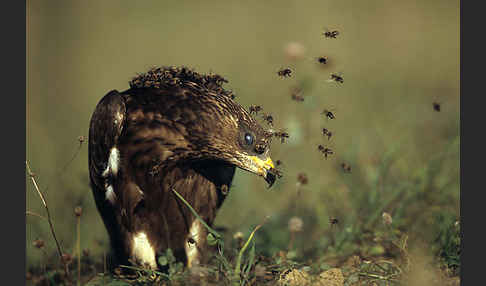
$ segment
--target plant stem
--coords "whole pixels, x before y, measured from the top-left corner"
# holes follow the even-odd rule
[[[290,234],[290,240],[288,248],[288,251],[291,251],[293,247],[293,243],[295,238],[295,232],[291,231]]]
[[[207,224],[197,213],[192,207],[176,190],[172,188],[172,190],[181,201],[186,205],[196,218],[200,220],[201,223],[205,226],[207,230],[211,233],[218,239],[222,238],[220,237],[222,236],[218,233],[208,225]]]
[[[253,237],[257,230],[263,226],[267,219],[266,217],[264,221],[265,222],[263,222],[255,227],[255,228],[250,235],[248,239],[244,245],[239,252],[236,263],[235,268],[234,275],[238,280],[241,270],[241,261],[243,254],[251,241],[252,241]]]
[[[80,240],[80,216],[77,216],[77,244],[78,262],[78,278],[77,285],[80,286],[81,284],[81,259]]]
[[[26,211],[26,215],[30,215],[39,217],[47,220],[47,218],[41,215],[31,211]]]
[[[107,270],[106,261],[106,253],[104,249],[103,250],[103,272],[104,270],[103,275],[103,285],[105,285],[105,278]]]
[[[50,283],[47,271],[47,263],[46,261],[48,256],[46,251],[43,247],[42,251],[43,253],[43,257],[41,259],[42,268],[44,271],[47,283],[48,286],[50,286]]]
[[[47,220],[48,220],[51,232],[56,244],[59,255],[61,260],[64,265],[66,276],[69,281],[69,275],[68,266],[66,262],[64,260],[62,256],[62,253],[60,245],[56,237],[49,210],[45,199],[43,194],[40,190],[33,174],[29,165],[27,161],[26,160],[26,165],[28,172],[29,175],[38,194],[46,210],[47,216]]]

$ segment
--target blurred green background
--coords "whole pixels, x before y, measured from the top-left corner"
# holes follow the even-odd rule
[[[228,235],[240,230],[246,235],[269,214],[270,220],[257,235],[257,250],[270,254],[287,247],[289,236],[286,223],[291,216],[303,218],[305,234],[296,238],[297,252],[302,256],[346,255],[361,250],[357,242],[366,229],[378,227],[382,211],[390,213],[396,226],[418,240],[431,241],[439,228],[437,215],[448,215],[459,219],[460,79],[459,1],[421,0],[402,1],[274,1],[93,1],[29,0],[27,4],[27,129],[26,156],[47,199],[58,237],[65,250],[72,253],[75,242],[76,219],[73,210],[78,204],[83,207],[81,245],[97,255],[107,246],[107,235],[94,203],[89,185],[87,166],[87,143],[79,147],[78,136],[87,136],[90,117],[98,101],[111,89],[126,90],[131,77],[156,65],[185,65],[204,73],[212,71],[230,80],[225,87],[234,91],[241,105],[259,104],[275,117],[275,127],[286,128],[291,137],[285,145],[274,140],[271,151],[273,160],[282,160],[284,176],[270,191],[262,179],[241,170],[237,171],[233,187],[219,214],[215,225],[228,227]],[[38,265],[42,253],[31,245],[36,238],[45,239],[49,253],[55,249],[46,220],[33,216],[26,216],[27,265]],[[30,181],[26,178],[26,209],[44,215],[45,211]],[[290,42],[298,42],[306,49],[301,59],[293,60],[286,57],[285,48]],[[305,102],[291,101],[289,89],[295,86],[304,87]],[[316,149],[319,144],[329,145],[336,153],[326,160]],[[302,187],[297,198],[297,173],[307,173],[310,182]],[[343,72],[344,85],[327,82],[331,72]],[[326,39],[321,35],[325,28],[341,31],[337,39]],[[275,74],[282,66],[293,69],[292,77],[283,79]],[[333,108],[337,119],[328,122],[320,113],[325,108]],[[329,56],[329,66],[320,68],[314,60],[319,56]],[[329,142],[320,132],[324,126],[335,133]],[[352,174],[344,174],[339,166],[344,161],[352,166]],[[435,100],[442,104],[441,112],[435,112],[431,106]],[[329,217],[339,218],[338,227],[331,229]]]

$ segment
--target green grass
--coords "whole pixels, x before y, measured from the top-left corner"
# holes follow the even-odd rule
[[[446,283],[448,278],[460,274],[460,242],[458,217],[447,209],[447,202],[455,199],[454,189],[448,180],[439,180],[447,168],[445,162],[458,142],[453,140],[449,146],[422,168],[405,178],[393,174],[399,147],[384,154],[382,160],[377,164],[376,173],[370,176],[357,172],[346,174],[346,184],[352,191],[359,184],[359,192],[350,194],[347,201],[350,210],[345,214],[335,213],[340,221],[335,225],[329,224],[329,216],[320,215],[319,209],[310,210],[305,206],[289,203],[279,216],[270,218],[260,230],[256,232],[263,224],[258,225],[240,244],[230,234],[224,235],[207,226],[208,230],[218,248],[211,262],[194,271],[184,269],[182,264],[176,262],[170,250],[158,260],[170,267],[167,273],[127,266],[121,266],[135,271],[131,277],[120,275],[104,274],[101,262],[84,256],[81,268],[85,270],[79,274],[83,284],[92,279],[87,285],[100,285],[103,278],[105,285],[162,285],[166,283],[173,285],[198,285],[202,278],[209,285],[252,285],[279,282],[284,274],[293,269],[307,273],[311,279],[318,280],[319,273],[332,267],[340,267],[349,286],[360,281],[376,282],[380,285],[402,285],[407,283],[409,276],[414,275],[411,269],[416,258],[408,252],[411,244],[422,243],[432,246],[434,258],[429,264],[431,270],[445,275],[429,283]],[[51,269],[42,271],[45,267],[30,267],[36,278],[44,277],[57,284],[63,281],[64,273],[61,266],[55,267],[55,256],[46,262]],[[305,223],[304,233],[296,233],[295,246],[287,249],[291,234],[287,226],[290,217],[298,214]],[[414,233],[410,217],[415,225],[428,224],[433,217],[429,232]],[[78,259],[74,259],[70,266],[70,279],[77,281]],[[381,215],[387,211],[392,217],[391,223],[386,223]],[[347,262],[353,257],[358,257],[359,262],[351,266]],[[269,273],[267,277],[257,272],[257,266]],[[428,194],[433,190],[437,190],[436,196]],[[95,266],[88,274],[85,269]],[[188,203],[184,201],[187,206],[198,216]],[[306,192],[304,184],[299,192]]]

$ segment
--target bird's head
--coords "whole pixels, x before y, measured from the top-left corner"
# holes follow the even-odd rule
[[[189,160],[219,160],[264,177],[270,186],[274,183],[276,176],[273,163],[269,155],[269,148],[272,136],[271,132],[265,129],[239,104],[234,100],[231,92],[222,88],[222,84],[227,81],[219,75],[202,75],[184,67],[180,68],[156,68],[133,79],[130,84],[133,89],[145,90],[142,94],[150,97],[150,102],[154,103],[154,109],[158,109],[164,120],[173,134],[166,134],[165,138],[171,138],[172,142],[167,145],[174,161]],[[152,95],[147,95],[147,87],[153,91]]]
[[[214,159],[222,160],[235,166],[263,177],[271,188],[276,179],[275,167],[270,155],[270,146],[272,133],[261,126],[249,113],[249,112],[231,98],[209,93],[206,97],[207,101],[203,104],[204,108],[198,115],[200,125],[195,127],[191,137],[199,147],[201,153]]]

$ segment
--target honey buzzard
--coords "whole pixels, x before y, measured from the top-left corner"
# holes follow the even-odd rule
[[[211,226],[232,182],[236,166],[263,177],[271,187],[276,178],[273,163],[269,156],[269,145],[273,134],[260,126],[244,108],[234,101],[233,94],[221,86],[226,80],[217,74],[202,75],[184,67],[153,68],[130,81],[130,88],[122,93],[114,89],[101,99],[91,117],[89,133],[89,169],[91,186],[97,206],[108,232],[116,264],[136,263],[160,270],[157,257],[165,252],[166,248],[171,248],[177,260],[189,266],[204,262],[207,258],[207,230],[171,190],[175,190],[184,197],[207,224]]]

